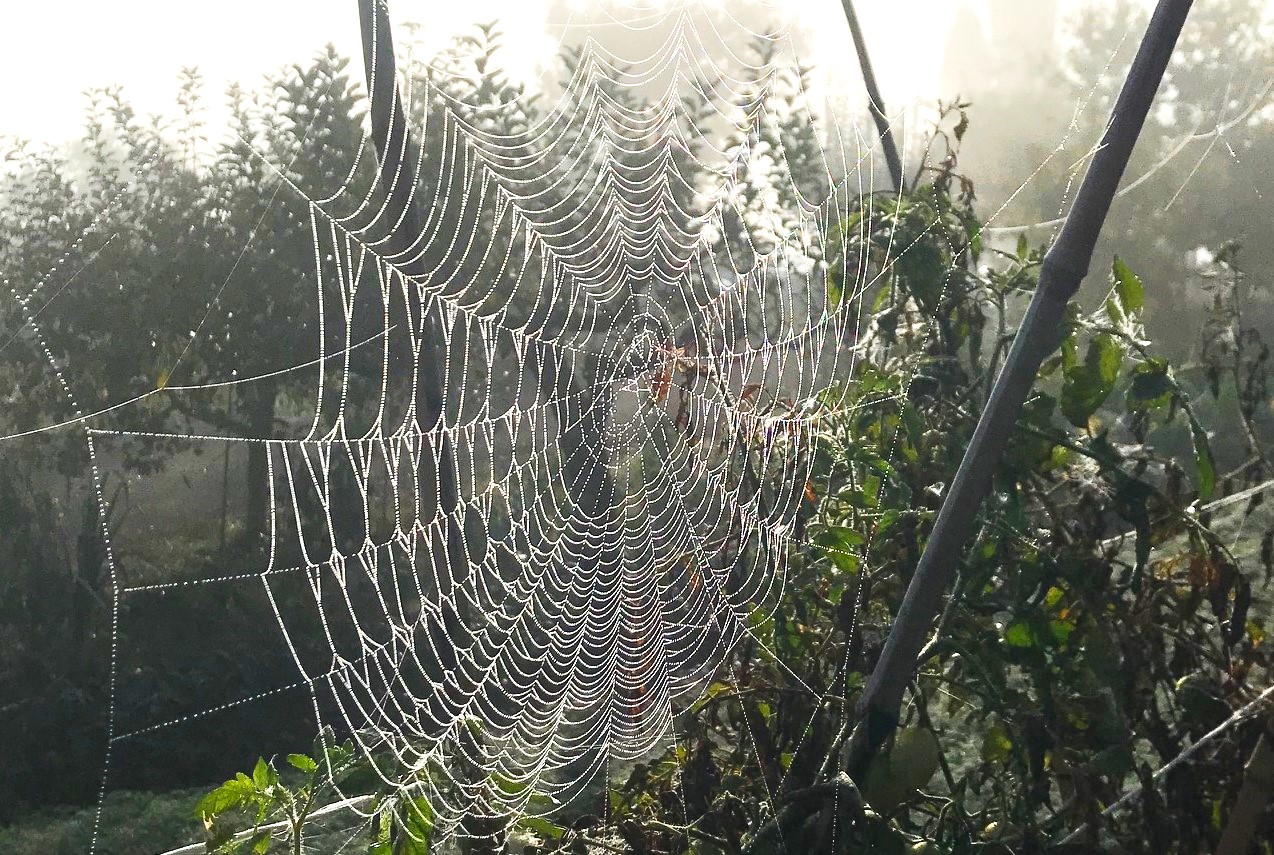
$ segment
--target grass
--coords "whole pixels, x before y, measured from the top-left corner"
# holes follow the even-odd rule
[[[122,791],[109,794],[106,800],[96,852],[100,855],[142,855],[201,840],[199,827],[192,810],[204,788],[158,793]],[[97,807],[50,807],[24,816],[15,824],[0,828],[0,851],[9,855],[83,855],[90,850]]]
[[[203,831],[193,812],[197,802],[211,787],[158,792],[118,791],[107,796],[95,855],[155,855],[184,845],[204,841]],[[96,807],[57,807],[44,809],[25,815],[12,825],[0,828],[0,852],[4,855],[83,855],[90,852]],[[337,852],[354,853],[365,851],[365,846],[351,845],[351,838],[364,834],[365,824],[359,815],[333,815],[316,822],[307,829],[305,838],[307,855],[326,855]],[[284,851],[284,846],[276,845],[271,851]]]

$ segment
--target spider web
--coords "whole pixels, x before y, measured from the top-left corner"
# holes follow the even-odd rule
[[[307,201],[314,252],[319,344],[311,421],[302,435],[284,438],[90,430],[102,434],[266,445],[271,516],[268,559],[257,573],[125,587],[126,599],[203,586],[263,585],[297,669],[298,681],[234,703],[289,689],[307,689],[318,719],[352,735],[387,785],[427,797],[442,837],[567,804],[618,764],[636,761],[674,737],[675,714],[695,701],[732,650],[781,600],[792,527],[810,476],[802,402],[852,372],[863,288],[828,303],[824,264],[852,202],[872,190],[870,139],[854,124],[817,133],[791,31],[752,32],[727,15],[733,33],[695,4],[658,10],[667,37],[645,57],[620,57],[587,38],[556,103],[518,135],[498,135],[443,70],[405,83],[415,147],[388,152],[423,221],[417,222],[351,179],[328,198],[312,198],[279,167],[279,179]],[[815,187],[802,186],[786,154],[794,127],[822,158]],[[117,743],[220,710],[216,707],[114,733]],[[781,123],[772,106],[780,89],[801,112]],[[326,641],[315,656],[298,636],[318,629]],[[819,136],[851,140],[828,152]],[[759,59],[738,47],[761,40]]]

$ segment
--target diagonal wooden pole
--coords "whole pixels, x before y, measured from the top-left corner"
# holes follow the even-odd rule
[[[978,511],[991,486],[993,476],[1043,359],[1060,345],[1065,308],[1086,275],[1098,237],[1193,0],[1160,0],[1126,79],[1105,132],[1061,232],[1042,264],[1038,286],[960,465],[945,494],[942,506],[877,664],[860,699],[858,721],[843,753],[843,766],[855,781],[862,782],[870,760],[896,729],[902,697],[918,666],[917,658],[926,641],[944,594],[948,590]]]
[[[897,194],[904,190],[904,182],[901,159],[874,73],[864,36],[852,0],[842,0],[844,12],[849,26],[868,98],[869,110],[876,125],[881,145],[883,149],[893,189]]]
[[[1249,851],[1260,825],[1260,821],[1274,791],[1274,749],[1271,745],[1268,733],[1263,733],[1259,738],[1244,768],[1244,781],[1231,812],[1215,855],[1243,855]]]

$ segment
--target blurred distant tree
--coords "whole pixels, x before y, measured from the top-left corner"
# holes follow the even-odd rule
[[[352,177],[349,199],[361,199],[368,181],[366,174],[349,175],[363,140],[358,91],[345,70],[349,62],[329,45],[309,66],[297,65],[269,81],[269,91],[249,100],[238,88],[230,90],[234,136],[221,146],[211,180],[217,221],[209,236],[215,264],[210,272],[206,329],[194,348],[202,362],[200,372],[208,381],[246,380],[234,388],[234,407],[225,404],[217,417],[235,434],[259,439],[279,435],[278,413],[282,400],[318,406],[308,395],[316,372],[330,367],[277,373],[319,359],[318,300],[325,298],[338,305],[340,284],[328,275],[315,287],[315,246],[311,231],[310,200],[331,197]],[[253,537],[265,531],[268,517],[267,445],[248,443],[245,478],[247,487],[246,532]],[[344,329],[323,344],[325,353],[339,352],[345,345]],[[361,364],[356,356],[351,365],[355,373]]]
[[[204,138],[199,75],[183,71],[178,97],[179,117],[171,124],[139,119],[118,87],[91,91],[83,141],[60,149],[13,143],[0,182],[0,389],[0,433],[35,432],[0,445],[0,588],[4,644],[0,654],[0,691],[7,720],[30,738],[0,759],[8,771],[0,798],[7,812],[32,802],[85,800],[94,796],[108,708],[111,590],[99,510],[90,476],[85,426],[124,432],[97,442],[99,456],[120,454],[122,467],[101,468],[105,525],[114,535],[130,507],[129,483],[138,473],[155,474],[180,454],[208,447],[160,437],[168,433],[273,436],[280,401],[295,411],[313,379],[313,370],[210,391],[161,389],[249,377],[312,360],[316,350],[314,249],[305,197],[279,183],[271,163],[307,196],[330,195],[345,181],[362,137],[355,91],[343,74],[344,61],[329,50],[312,65],[280,73],[254,103],[237,88],[230,92],[238,137],[213,150]],[[141,662],[114,701],[139,719],[157,718],[176,697],[241,693],[238,673],[201,647],[228,615],[264,606],[231,598],[171,624],[152,617],[120,644]],[[118,780],[160,782],[216,768],[238,737],[231,733],[169,764],[115,765]],[[197,576],[234,572],[235,561],[188,537],[165,538],[170,573]],[[284,661],[249,639],[274,633],[272,618],[245,617],[243,668],[268,683]],[[263,445],[253,443],[248,457],[249,531],[262,529],[268,512]],[[122,585],[153,571],[145,557],[117,549],[115,565]],[[79,416],[92,416],[91,422],[38,432]],[[11,792],[9,781],[40,782]],[[165,642],[198,636],[201,645]]]
[[[1255,271],[1274,266],[1274,242],[1264,194],[1269,186],[1266,165],[1274,154],[1274,89],[1268,70],[1274,66],[1274,36],[1262,0],[1219,0],[1194,9],[1125,179],[1125,188],[1145,177],[1117,200],[1098,254],[1118,248],[1149,282],[1147,329],[1174,357],[1186,357],[1210,301],[1189,276],[1194,249],[1235,240],[1244,245],[1247,265]],[[1146,5],[1128,0],[1095,0],[1054,19],[1055,3],[1037,15],[1036,4],[994,4],[986,26],[966,8],[952,31],[945,66],[954,79],[943,87],[972,102],[973,123],[964,167],[980,177],[978,189],[992,212],[1007,202],[994,225],[1012,225],[1056,220],[1071,201],[1065,190],[1099,136],[1135,43],[1147,19]],[[1274,323],[1274,303],[1260,295],[1247,307],[1254,325]]]
[[[1152,177],[1118,201],[1107,242],[1118,246],[1139,268],[1164,306],[1192,306],[1187,320],[1179,310],[1157,318],[1152,306],[1149,330],[1170,345],[1182,321],[1195,328],[1209,300],[1186,280],[1193,249],[1236,241],[1249,248],[1245,260],[1252,270],[1269,270],[1274,263],[1274,234],[1262,193],[1269,174],[1264,165],[1274,156],[1274,84],[1268,70],[1274,66],[1274,32],[1267,23],[1263,0],[1218,0],[1195,9],[1167,75],[1145,145],[1129,170],[1130,181],[1153,172]],[[1145,12],[1140,5],[1124,1],[1096,4],[1068,23],[1070,32],[1083,37],[1070,39],[1065,61],[1071,102],[1092,92],[1091,104],[1082,116],[1087,123],[1075,143],[1088,146],[1098,130],[1092,117],[1104,112],[1113,101],[1116,75],[1103,75],[1093,90],[1094,72],[1110,60],[1127,34],[1136,34],[1144,24]],[[1260,300],[1249,306],[1251,320],[1274,321],[1274,305]]]

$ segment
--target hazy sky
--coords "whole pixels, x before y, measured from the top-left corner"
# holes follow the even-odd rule
[[[6,3],[0,15],[0,80],[7,81],[0,95],[0,134],[58,143],[82,134],[86,87],[120,83],[140,115],[173,111],[177,71],[183,66],[197,66],[206,79],[210,132],[216,136],[224,120],[220,94],[233,79],[253,88],[264,74],[288,62],[303,61],[329,41],[350,58],[360,57],[356,0],[218,0],[214,2],[175,2],[171,0],[44,0]],[[900,106],[933,93],[946,32],[956,4],[950,0],[860,0],[860,16],[875,51],[877,70],[887,103]],[[436,46],[470,23],[499,18],[507,35],[505,63],[521,76],[535,79],[537,67],[560,37],[573,0],[467,0],[458,3],[433,0],[394,0],[389,4],[395,20],[430,21],[420,34]],[[769,6],[792,16],[792,24],[803,32],[809,59],[825,68],[856,69],[839,0],[770,0]],[[888,50],[891,39],[907,38],[907,51]]]

